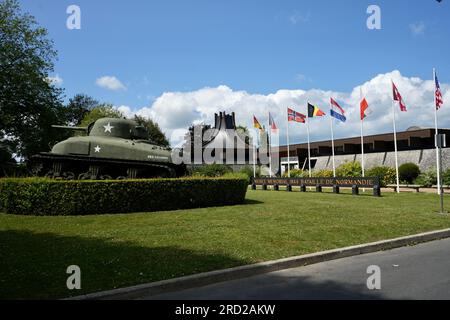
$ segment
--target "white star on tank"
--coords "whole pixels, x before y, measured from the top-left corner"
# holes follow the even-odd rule
[[[106,124],[108,125],[103,126],[105,129],[105,133],[108,133],[106,132],[112,133],[112,129],[114,129],[114,127],[110,125],[112,124],[110,123]]]
[[[95,153],[100,153],[101,149],[101,147],[97,145],[94,149],[95,149]]]

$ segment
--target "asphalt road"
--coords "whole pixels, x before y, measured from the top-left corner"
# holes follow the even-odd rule
[[[269,300],[347,299],[450,299],[450,239],[448,239],[389,251],[357,256],[294,269],[285,270],[238,280],[215,284],[204,287],[175,292],[151,297],[144,297],[144,299],[161,300]],[[377,265],[381,270],[381,290],[368,290],[367,285],[367,267]]]

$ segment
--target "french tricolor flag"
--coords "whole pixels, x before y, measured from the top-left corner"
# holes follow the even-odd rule
[[[330,98],[331,110],[330,115],[340,121],[345,123],[347,119],[346,120],[345,114],[345,110],[332,98]]]

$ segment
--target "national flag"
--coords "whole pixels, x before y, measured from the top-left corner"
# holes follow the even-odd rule
[[[326,114],[316,106],[312,105],[313,104],[308,103],[308,116],[309,118],[325,116]]]
[[[330,115],[338,120],[339,120],[342,122],[346,122],[345,111],[333,98],[330,98],[331,104],[331,108]],[[334,110],[337,109],[337,111]]]
[[[403,112],[407,112],[407,108],[399,91],[393,82],[392,81],[393,91],[393,100],[398,102],[400,107],[400,110]]]
[[[367,116],[369,112],[368,111],[369,106],[367,101],[365,98],[361,101],[360,106],[361,121],[362,120],[364,120]]]
[[[439,110],[443,105],[443,98],[442,93],[440,87],[439,81],[436,73],[435,76],[435,93],[436,109]]]
[[[273,133],[274,132],[278,132],[278,128],[270,112],[269,114],[269,125]]]
[[[306,116],[303,114],[297,112],[289,108],[288,109],[288,120],[289,122],[293,122],[306,123]]]
[[[263,131],[264,130],[260,123],[255,116],[253,116],[254,126],[254,128],[259,129],[261,131]]]

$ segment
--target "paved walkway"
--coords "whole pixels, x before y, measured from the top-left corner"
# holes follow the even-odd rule
[[[238,300],[253,299],[263,300],[268,299],[283,300],[306,299],[450,299],[450,239],[418,245],[414,247],[406,247],[385,252],[381,252],[342,259],[304,267],[280,271],[238,280],[156,296],[143,298],[162,300],[170,299],[197,300],[234,299]],[[367,288],[367,268],[372,265],[378,265],[381,269],[381,291],[372,291]]]

